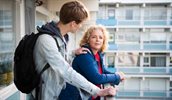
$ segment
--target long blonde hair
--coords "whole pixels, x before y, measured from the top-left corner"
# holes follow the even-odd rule
[[[101,25],[94,25],[92,26],[91,26],[85,31],[83,36],[80,42],[80,47],[84,45],[89,44],[89,42],[88,44],[89,38],[92,32],[97,29],[101,30],[103,32],[104,38],[103,44],[100,50],[102,52],[104,52],[106,49],[108,45],[108,33],[105,27]]]

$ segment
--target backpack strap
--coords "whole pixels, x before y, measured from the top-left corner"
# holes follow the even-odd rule
[[[51,66],[47,63],[42,70],[41,69],[40,75],[47,69]]]
[[[55,36],[51,35],[55,40],[56,44],[60,53],[61,49],[57,40]]]
[[[36,95],[35,100],[39,100],[40,99],[41,100],[40,97],[41,99],[41,95],[39,98],[39,94],[40,88],[42,86],[39,85],[36,89]],[[47,63],[44,67],[39,74],[41,78],[41,75],[44,71],[50,67],[51,66]]]

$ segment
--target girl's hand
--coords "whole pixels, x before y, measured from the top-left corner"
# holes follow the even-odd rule
[[[117,72],[114,74],[118,74],[120,77],[121,81],[124,81],[126,78],[124,73],[122,72]]]

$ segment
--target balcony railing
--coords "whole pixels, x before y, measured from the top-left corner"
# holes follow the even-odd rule
[[[118,91],[117,93],[117,97],[140,97],[140,91]]]
[[[117,20],[118,25],[134,25],[132,26],[136,25],[134,26],[138,25],[141,25],[141,21],[139,20]]]
[[[166,43],[144,43],[143,45],[143,49],[146,50],[166,50]]]
[[[109,44],[108,50],[151,50],[149,51],[154,50],[172,50],[172,44],[169,44],[169,48],[166,47],[168,47],[166,43],[143,43],[143,47],[141,49],[141,44],[139,43],[126,43],[128,44],[124,43],[117,43],[115,44]]]
[[[140,44],[136,44],[134,43],[132,44],[117,44],[117,45],[118,48],[116,49],[121,50],[140,50]]]
[[[117,50],[118,48],[116,44],[109,44],[108,49],[109,50]]]
[[[144,25],[159,25],[157,26],[162,25],[168,25],[166,20],[145,20],[144,23]]]
[[[142,98],[146,97],[145,98],[149,97],[154,98],[162,98],[167,99],[168,98],[172,98],[172,94],[171,96],[172,92],[170,91],[162,91],[164,90],[160,91],[156,91],[150,90],[151,91],[145,90],[139,90],[141,91],[137,90],[126,90],[120,91],[120,89],[117,93],[117,98],[120,97],[124,97],[122,98],[127,97],[144,97]]]
[[[115,19],[97,19],[96,22],[97,24],[101,24],[105,26],[116,26],[117,24],[117,20]]]
[[[137,25],[142,26],[140,25],[149,26],[154,26],[152,25],[157,26],[161,26],[172,25],[172,20],[161,19],[157,20],[152,20],[154,19],[150,20],[146,20],[134,19],[129,20],[125,19],[118,19],[112,18],[114,19],[110,18],[108,19],[97,19],[96,22],[97,24],[101,24],[107,26],[119,26],[117,25],[121,26],[120,25],[124,26],[128,25],[133,26],[139,26]]]
[[[110,67],[112,68],[107,68],[107,70],[111,72],[115,72],[117,69],[117,71],[121,71],[125,73],[140,74],[138,73],[149,74],[162,74],[160,75],[165,74],[165,75],[168,74],[172,75],[172,67],[164,67],[166,66],[162,67],[142,67],[136,66],[138,67],[118,67],[114,68]]]
[[[171,51],[172,49],[172,43],[170,43],[169,48]]]

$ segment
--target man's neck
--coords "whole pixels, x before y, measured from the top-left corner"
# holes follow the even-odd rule
[[[60,30],[62,36],[63,36],[69,32],[67,26],[68,28],[67,24],[64,25],[63,23],[59,22],[58,21],[57,26]]]

